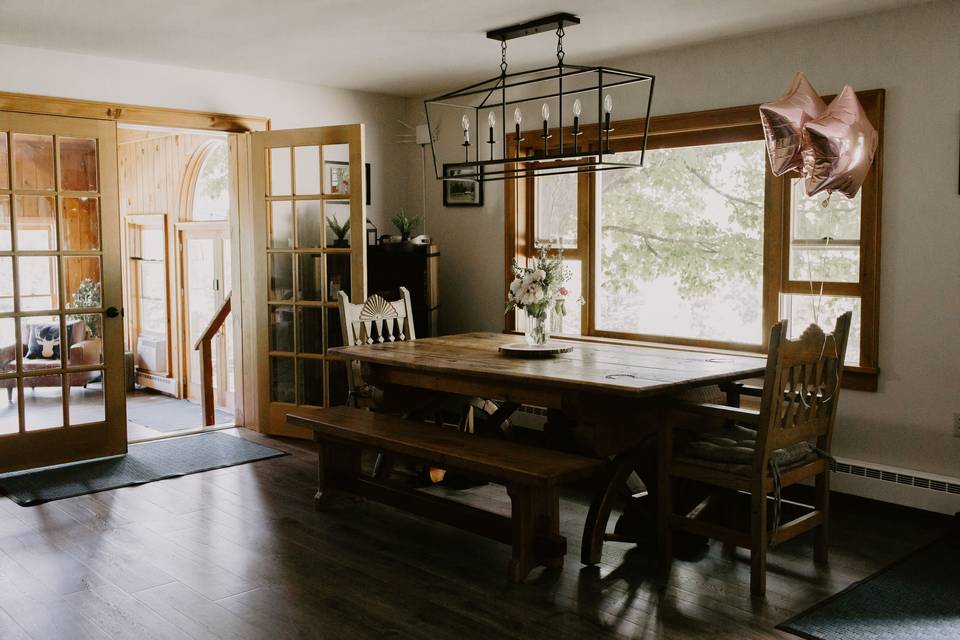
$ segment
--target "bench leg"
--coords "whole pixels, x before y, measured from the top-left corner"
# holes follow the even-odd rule
[[[524,581],[532,569],[540,565],[552,568],[562,568],[566,549],[565,539],[559,535],[559,496],[556,488],[536,489],[525,486],[509,486],[508,490],[511,500],[512,556],[508,569],[508,577],[511,582],[518,583]]]
[[[326,442],[315,436],[318,455],[318,489],[314,499],[315,510],[322,511],[330,506],[332,497],[340,490],[348,491],[360,473],[360,453],[358,449],[343,445]]]

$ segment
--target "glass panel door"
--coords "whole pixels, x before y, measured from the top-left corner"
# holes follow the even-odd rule
[[[285,416],[292,406],[331,406],[346,402],[343,361],[328,350],[341,343],[337,302],[339,290],[346,291],[355,303],[365,298],[365,227],[362,125],[341,126],[253,133],[251,144],[254,218],[257,222],[256,263],[262,278],[256,285],[257,336],[260,383],[260,420],[262,432],[283,435],[305,435],[286,426]]]
[[[7,393],[0,395],[0,472],[41,466],[122,453],[126,450],[122,327],[115,124],[111,122],[0,112],[0,385]]]

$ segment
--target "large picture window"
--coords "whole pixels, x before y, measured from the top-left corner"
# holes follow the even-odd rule
[[[822,194],[807,198],[797,175],[776,178],[769,172],[757,105],[652,119],[644,169],[550,175],[505,183],[507,260],[528,258],[543,244],[562,248],[571,274],[570,298],[583,298],[584,305],[569,304],[562,333],[592,339],[624,339],[686,346],[764,352],[770,325],[782,318],[789,319],[793,337],[813,322],[830,327],[838,315],[850,309],[854,315],[847,355],[849,386],[868,390],[876,387],[880,196],[882,149],[883,91],[870,91],[857,94],[882,139],[874,165],[860,193],[853,199]],[[617,139],[611,142],[612,152],[622,160],[637,162],[644,124],[642,120],[616,122]],[[511,314],[507,329],[519,327]]]

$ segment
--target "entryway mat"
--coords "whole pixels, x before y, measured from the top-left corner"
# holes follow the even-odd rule
[[[0,475],[0,490],[20,506],[31,506],[51,501],[129,486],[286,455],[288,453],[220,432],[208,432],[199,434],[131,445],[127,455],[30,471]]]
[[[808,640],[932,640],[960,638],[960,537],[953,535],[932,543],[892,565],[818,604],[777,627]]]

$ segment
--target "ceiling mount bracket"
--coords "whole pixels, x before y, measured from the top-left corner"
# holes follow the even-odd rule
[[[487,32],[487,38],[502,41],[523,37],[579,24],[581,18],[569,13],[558,13],[533,20],[500,28]]]

